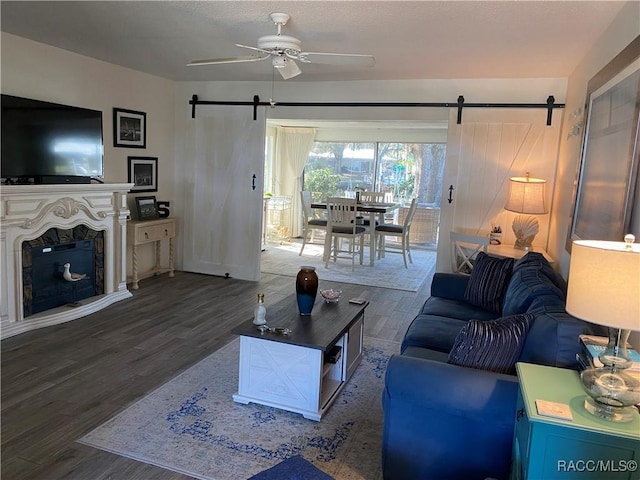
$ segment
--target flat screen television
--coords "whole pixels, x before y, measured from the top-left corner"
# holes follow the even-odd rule
[[[1,154],[0,177],[11,183],[90,183],[92,178],[98,179],[103,176],[103,146],[102,111],[87,109],[2,94],[1,99]]]

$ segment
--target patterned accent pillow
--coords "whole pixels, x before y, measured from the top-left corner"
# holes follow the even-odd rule
[[[514,260],[511,258],[500,258],[491,256],[481,251],[478,255],[468,283],[465,292],[464,298],[466,302],[497,314],[501,314],[503,301],[512,273]]]
[[[455,365],[501,373],[514,374],[515,366],[523,347],[529,327],[535,317],[531,314],[518,314],[489,321],[471,320],[465,325],[456,338],[454,345],[449,355],[447,362]]]

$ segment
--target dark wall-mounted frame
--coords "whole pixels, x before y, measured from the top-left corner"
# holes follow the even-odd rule
[[[130,192],[154,192],[158,190],[158,157],[148,157],[128,156],[128,183],[134,183],[134,185]]]
[[[640,238],[640,209],[637,202],[640,197],[638,176],[640,152],[640,35],[588,82],[586,94],[584,128],[580,160],[575,186],[573,208],[565,249],[570,252],[572,241],[581,239],[622,241],[625,234],[633,233]]]
[[[146,148],[146,113],[142,112],[118,108],[113,108],[113,123],[114,147],[142,148]]]
[[[137,217],[138,220],[150,220],[159,218],[156,200],[156,196],[141,196],[135,198]]]

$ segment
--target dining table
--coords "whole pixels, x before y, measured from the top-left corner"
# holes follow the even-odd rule
[[[384,223],[384,215],[398,209],[401,205],[400,203],[390,202],[357,202],[357,211],[368,214],[370,231],[369,233],[370,265],[374,267],[375,261],[375,257],[377,237],[375,233],[376,219],[380,224]],[[327,209],[327,202],[312,202],[311,208],[325,210]]]

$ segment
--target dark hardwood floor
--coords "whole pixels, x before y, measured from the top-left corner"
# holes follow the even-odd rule
[[[185,479],[189,477],[80,444],[75,441],[148,393],[235,338],[230,332],[234,326],[251,317],[257,293],[265,292],[266,306],[294,292],[294,278],[265,274],[259,283],[176,271],[176,277],[171,279],[164,275],[140,281],[140,290],[133,291],[133,297],[78,320],[5,339],[1,343],[1,477],[5,480],[30,479],[68,479],[91,480],[114,479]],[[329,286],[345,289],[348,296],[363,296],[372,302],[366,311],[365,335],[399,341],[428,294],[430,283],[428,278],[418,293],[333,283]]]

